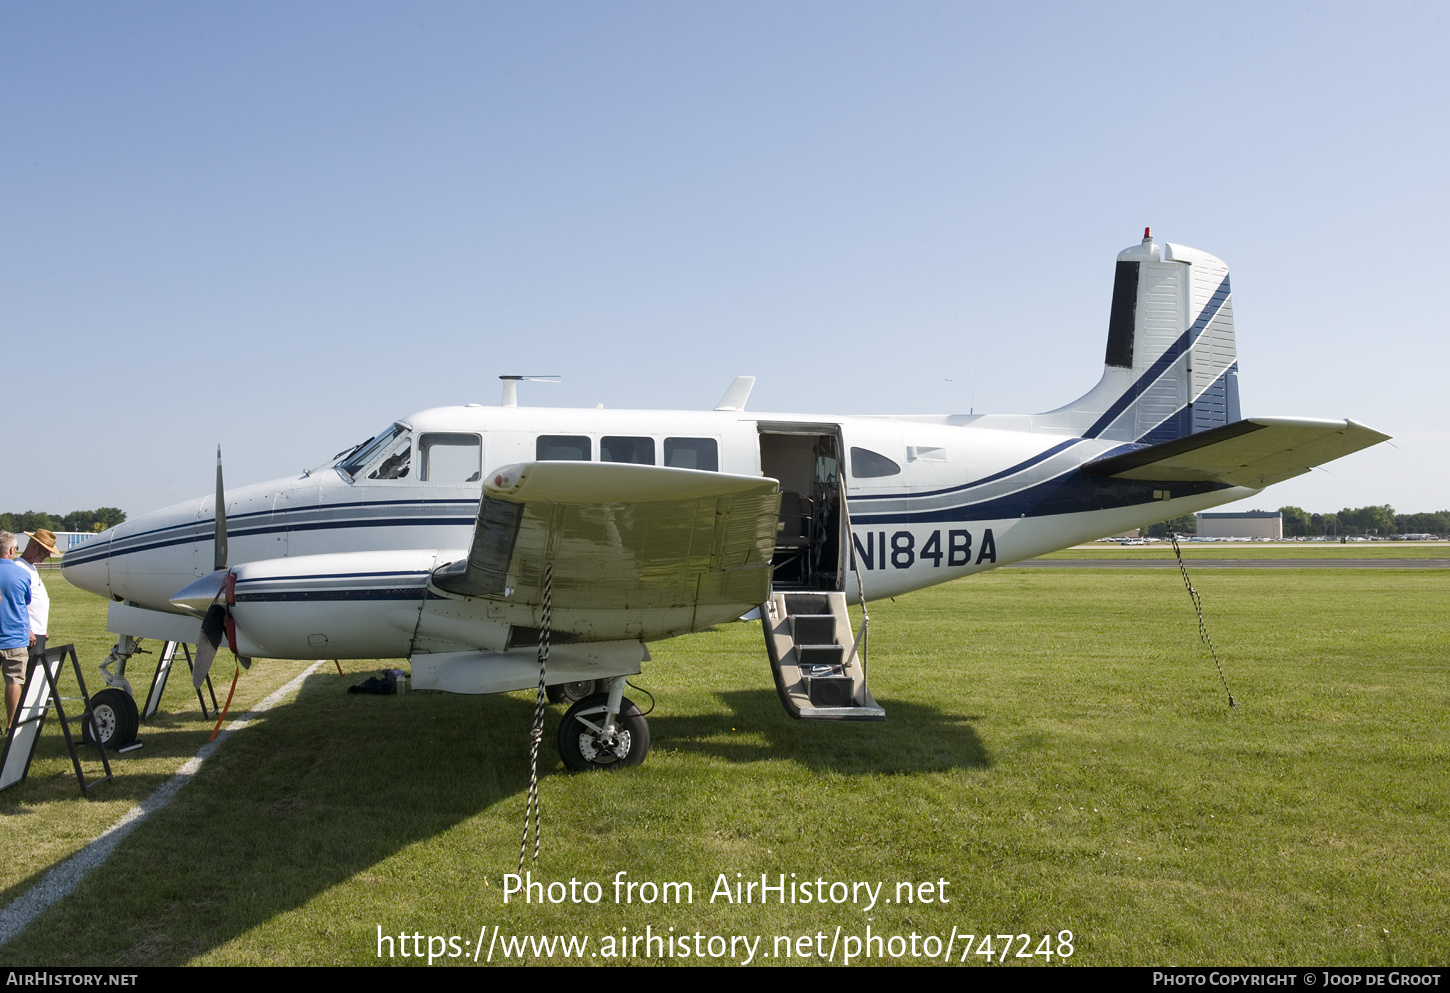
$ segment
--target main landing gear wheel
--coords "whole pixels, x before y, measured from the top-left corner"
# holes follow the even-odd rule
[[[139,726],[139,716],[136,703],[130,695],[118,688],[107,688],[90,697],[91,711],[100,735],[100,745],[108,749],[117,750],[134,742]],[[93,746],[97,744],[91,721],[82,721],[84,742]]]
[[[621,709],[608,733],[604,728],[608,699],[608,694],[597,694],[575,703],[564,715],[558,733],[558,748],[565,766],[572,771],[586,771],[592,769],[609,769],[638,765],[644,761],[649,748],[649,732],[647,722],[635,704],[627,698],[621,700]]]
[[[546,687],[546,695],[550,703],[574,703],[598,693],[608,693],[610,679],[601,680],[582,680],[551,685]]]

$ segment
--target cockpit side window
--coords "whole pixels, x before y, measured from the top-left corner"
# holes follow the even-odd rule
[[[372,439],[345,455],[337,465],[338,469],[352,478],[356,479],[361,471],[376,461],[385,450],[392,451],[399,436],[410,437],[408,429],[400,424],[394,424],[385,429]]]
[[[475,482],[481,478],[481,442],[478,435],[461,433],[427,433],[421,435],[419,440],[420,480],[432,482]]]
[[[382,449],[382,457],[367,475],[367,479],[386,480],[407,478],[411,467],[411,432],[404,430]]]

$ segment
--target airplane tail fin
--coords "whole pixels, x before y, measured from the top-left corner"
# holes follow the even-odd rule
[[[1038,423],[1069,430],[1074,434],[1132,443],[1159,444],[1240,420],[1238,374],[1228,268],[1220,259],[1184,246],[1165,244],[1161,251],[1147,228],[1142,243],[1120,252],[1117,260],[1103,377],[1091,391],[1067,406],[1040,416]]]

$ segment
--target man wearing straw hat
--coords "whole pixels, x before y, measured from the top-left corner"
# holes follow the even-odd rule
[[[19,560],[31,575],[31,601],[29,611],[31,629],[34,639],[31,649],[31,655],[43,654],[46,648],[50,599],[35,564],[57,554],[55,535],[47,529],[37,529],[37,532],[24,532],[29,541]]]

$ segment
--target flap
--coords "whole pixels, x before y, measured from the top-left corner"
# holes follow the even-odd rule
[[[513,604],[541,604],[545,562],[553,564],[553,604],[560,608],[643,609],[709,604],[739,604],[742,611],[767,599],[779,502],[778,483],[772,479],[690,470],[613,463],[539,462],[494,469],[485,483],[474,538],[467,559],[442,566],[433,573],[434,584],[445,591],[468,596],[508,597]]]

